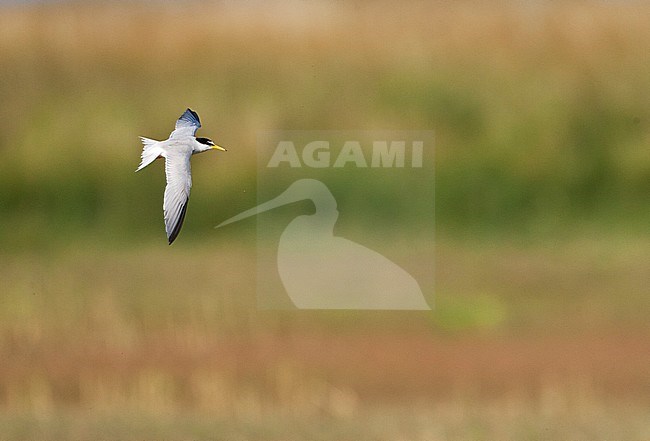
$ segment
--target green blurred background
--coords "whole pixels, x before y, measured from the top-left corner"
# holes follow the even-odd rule
[[[404,2],[292,1],[288,2],[70,3],[0,5],[0,439],[246,439],[250,440],[647,439],[650,435],[650,325],[650,239],[650,7],[640,2]],[[255,301],[255,228],[253,222],[215,231],[214,225],[256,204],[256,139],[259,132],[274,130],[436,130],[436,292],[433,312],[257,311]],[[194,188],[184,229],[173,247],[166,246],[161,209],[164,175],[159,162],[135,175],[141,149],[138,135],[164,140],[178,115],[188,106],[198,111],[204,126],[200,133],[229,148],[228,153],[197,156],[193,162]],[[362,188],[357,200],[372,209],[372,188]],[[405,245],[402,258],[417,263],[418,253]],[[390,230],[391,216],[378,217],[377,228]]]

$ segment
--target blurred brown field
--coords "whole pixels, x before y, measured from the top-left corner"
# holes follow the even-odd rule
[[[0,7],[0,379],[0,439],[480,440],[485,439],[643,440],[650,438],[650,363],[648,313],[650,189],[650,8],[642,3],[567,2],[510,4],[491,2],[360,2],[60,3]],[[255,228],[251,223],[225,232],[213,225],[255,205],[256,135],[276,129],[434,129],[436,133],[436,243],[419,244],[436,250],[436,284],[432,312],[358,311],[266,311],[256,309]],[[165,244],[160,208],[164,179],[160,164],[134,176],[139,157],[138,135],[165,138],[173,120],[188,105],[203,117],[201,133],[230,148],[227,154],[193,159],[194,188],[186,225],[174,247]],[[420,248],[405,245],[402,258],[418,263]],[[375,228],[390,238],[391,221],[378,216]],[[362,187],[355,196],[362,204],[369,189]]]

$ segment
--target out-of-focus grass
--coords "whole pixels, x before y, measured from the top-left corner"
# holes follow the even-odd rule
[[[639,229],[650,220],[650,157],[647,153],[650,107],[648,28],[641,5],[565,4],[549,6],[478,6],[411,3],[395,12],[388,4],[346,6],[333,3],[309,3],[293,7],[266,7],[253,11],[243,6],[197,5],[198,15],[172,5],[136,5],[128,8],[94,5],[5,8],[0,15],[0,55],[4,63],[0,75],[0,145],[4,154],[0,170],[0,242],[4,247],[45,246],[55,236],[74,237],[85,232],[102,239],[156,239],[159,225],[149,214],[160,205],[161,173],[131,174],[139,154],[137,135],[165,138],[176,115],[189,104],[204,117],[205,133],[230,147],[228,154],[195,161],[195,192],[186,232],[196,232],[252,202],[253,173],[256,134],[267,129],[436,129],[437,226],[442,233],[464,237],[469,234],[546,236],[593,221],[604,228]]]
[[[650,15],[645,4],[559,3],[544,6],[411,3],[306,3],[251,8],[234,3],[197,4],[190,14],[183,4],[10,6],[0,10],[0,334],[0,437],[10,439],[133,438],[362,439],[647,439],[647,319],[648,245],[644,233],[650,219],[650,76]],[[281,129],[360,129],[434,129],[436,133],[436,310],[432,313],[337,311],[264,312],[255,310],[254,245],[251,226],[214,231],[213,225],[256,204],[255,147],[258,132]],[[165,245],[160,210],[164,177],[159,163],[134,175],[139,158],[138,134],[162,139],[185,106],[195,107],[204,121],[202,132],[230,148],[226,154],[198,156],[193,162],[194,191],[182,237],[171,249]],[[360,208],[377,209],[371,188],[352,193]],[[393,213],[376,212],[376,228],[390,230]]]
[[[217,252],[213,243],[175,248],[175,253],[161,253],[154,247],[142,247],[129,251],[85,248],[36,257],[32,253],[4,255],[0,278],[11,290],[2,294],[0,349],[0,406],[5,410],[0,429],[10,439],[65,438],[107,430],[129,440],[149,431],[178,438],[240,435],[253,439],[282,439],[290,433],[301,439],[432,439],[482,439],[503,434],[533,439],[569,435],[582,439],[605,435],[643,440],[648,396],[647,299],[645,293],[647,246],[609,247],[592,248],[589,244],[572,244],[556,252],[502,247],[479,251],[440,243],[435,313],[418,312],[310,311],[260,311],[255,308],[254,249],[223,238]],[[622,407],[628,409],[623,420],[616,416]],[[161,420],[177,422],[173,431]]]
[[[163,418],[157,413],[140,415],[135,419],[131,413],[93,415],[65,412],[47,416],[37,421],[28,417],[0,416],[0,427],[9,439],[27,439],[34,440],[84,438],[110,438],[124,440],[138,440],[152,437],[170,439],[245,439],[253,441],[292,439],[327,440],[353,440],[366,441],[405,439],[417,441],[446,440],[483,440],[492,438],[553,441],[567,437],[580,441],[588,441],[599,435],[606,439],[634,440],[641,439],[647,434],[645,421],[648,417],[647,409],[627,408],[612,409],[599,403],[591,403],[589,408],[568,406],[557,402],[553,390],[549,390],[548,401],[539,406],[531,406],[529,401],[515,397],[488,404],[458,401],[453,406],[429,407],[419,405],[407,411],[398,406],[373,407],[352,419],[333,415],[319,416],[269,416],[216,418],[208,414],[166,414]]]

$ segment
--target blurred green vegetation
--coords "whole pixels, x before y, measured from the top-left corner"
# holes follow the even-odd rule
[[[277,3],[177,3],[13,5],[0,8],[0,410],[0,437],[11,439],[97,438],[111,432],[123,440],[154,431],[183,438],[208,438],[207,432],[255,439],[284,438],[301,420],[304,438],[315,439],[399,439],[645,439],[648,416],[647,296],[650,210],[650,7],[636,2],[520,4],[405,2],[359,2]],[[216,224],[257,204],[257,134],[274,130],[360,130],[435,130],[436,145],[435,193],[436,288],[434,312],[354,311],[257,311],[255,305],[255,230],[250,222],[215,231]],[[165,176],[159,162],[136,174],[141,147],[137,136],[165,139],[183,108],[190,106],[202,116],[201,132],[229,150],[193,158],[193,192],[183,233],[171,249],[166,245],[161,209]],[[406,180],[388,176],[381,191],[343,172],[330,187],[337,197],[373,214],[367,245],[377,250],[405,239],[390,233],[397,221],[413,221],[421,212],[415,207],[395,213]],[[433,271],[420,257],[433,243],[405,241],[393,258],[417,274]],[[369,227],[342,217],[336,227],[348,234]],[[264,195],[278,194],[287,184],[279,179]],[[279,214],[288,218],[309,205],[303,203]],[[173,434],[167,423],[181,423]],[[421,228],[434,228],[428,217]]]
[[[292,22],[257,26],[265,18],[252,14],[233,22],[219,7],[205,5],[206,13],[193,18],[170,6],[155,8],[136,6],[118,11],[105,6],[5,8],[1,34],[0,109],[0,242],[2,249],[37,248],[81,238],[126,243],[160,240],[162,229],[160,216],[162,173],[154,169],[134,175],[140,149],[137,135],[166,138],[178,113],[189,105],[203,116],[203,133],[230,147],[229,153],[195,158],[195,187],[183,239],[190,241],[224,218],[254,204],[256,134],[269,129],[433,129],[436,133],[436,223],[439,233],[459,237],[520,235],[535,238],[576,230],[595,223],[595,229],[643,230],[650,220],[650,155],[648,149],[650,122],[650,85],[647,28],[630,7],[606,22],[608,7],[565,8],[564,14],[551,12],[528,16],[513,6],[497,17],[480,10],[470,15],[464,7],[414,6],[395,16],[392,30],[379,30],[371,23],[354,23],[355,42],[347,43],[347,21],[337,21],[334,5],[329,20],[305,29]],[[454,30],[482,15],[488,17],[471,32],[457,35]],[[430,14],[435,26],[422,19],[420,7]],[[380,15],[383,8],[368,8],[363,13]],[[168,25],[169,30],[153,30],[158,22]],[[358,204],[372,204],[372,198],[360,197]],[[392,221],[388,213],[377,217]]]

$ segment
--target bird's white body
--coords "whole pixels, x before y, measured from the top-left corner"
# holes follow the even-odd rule
[[[160,157],[167,158],[168,152],[177,152],[185,154],[189,151],[190,156],[199,153],[212,149],[212,147],[206,147],[206,145],[199,142],[193,136],[185,140],[179,140],[171,138],[163,141],[158,141],[144,137],[140,137],[144,147],[141,156],[141,163],[135,171],[139,171]]]
[[[165,169],[167,185],[165,189],[163,208],[167,236],[170,244],[174,241],[180,231],[184,220],[192,184],[190,160],[192,155],[214,149],[225,151],[222,147],[217,146],[210,140],[206,138],[196,138],[195,133],[201,125],[197,114],[188,108],[176,123],[175,129],[167,140],[158,141],[144,137],[140,137],[144,147],[141,156],[141,162],[136,172],[141,170],[162,156],[165,160]]]

